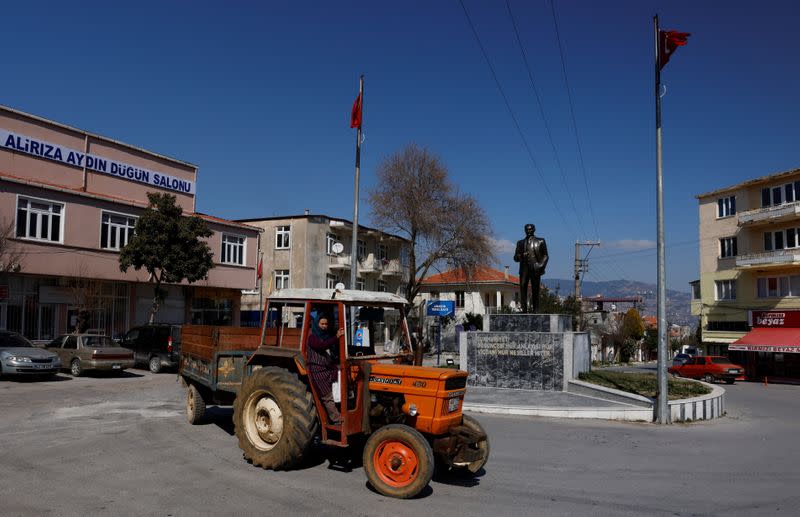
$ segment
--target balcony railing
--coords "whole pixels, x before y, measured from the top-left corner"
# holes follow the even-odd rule
[[[334,269],[347,269],[351,267],[351,254],[341,254],[339,255],[329,255],[329,266]]]
[[[800,249],[795,249],[785,250],[778,250],[763,252],[743,254],[736,257],[736,266],[741,267],[779,265],[800,263]]]
[[[763,221],[768,221],[780,218],[800,215],[800,201],[784,204],[766,207],[745,211],[738,214],[738,224],[743,225],[755,223]]]

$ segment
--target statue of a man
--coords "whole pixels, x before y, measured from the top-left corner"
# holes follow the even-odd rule
[[[524,228],[526,237],[517,242],[514,261],[519,262],[520,288],[520,296],[522,313],[528,312],[528,284],[531,284],[531,312],[535,314],[538,309],[540,285],[540,279],[544,273],[549,258],[545,240],[534,236],[535,224],[526,224]]]

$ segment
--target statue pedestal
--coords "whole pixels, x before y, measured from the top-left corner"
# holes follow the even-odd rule
[[[589,370],[591,361],[588,332],[572,332],[571,316],[561,314],[497,314],[487,316],[484,325],[488,330],[481,332],[466,332],[461,334],[460,341],[461,368],[469,372],[468,385],[507,388],[550,391],[565,391],[568,380],[576,378],[579,372]]]

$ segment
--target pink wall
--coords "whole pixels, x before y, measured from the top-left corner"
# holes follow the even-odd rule
[[[0,179],[0,220],[5,221],[16,221],[17,195],[64,203],[62,244],[18,239],[12,241],[24,255],[21,261],[21,273],[55,276],[82,276],[101,279],[137,282],[147,282],[148,276],[145,271],[123,273],[119,271],[117,251],[100,250],[101,212],[104,210],[138,216],[143,209],[72,194],[7,182]],[[216,267],[210,271],[208,280],[198,282],[194,285],[246,289],[254,288],[258,230],[230,226],[217,222],[208,222],[214,234],[208,239]],[[222,232],[246,236],[245,248],[246,266],[219,265]]]
[[[0,147],[0,175],[9,175],[80,190],[83,186],[83,169],[78,167]],[[182,162],[174,161],[95,137],[88,136],[88,153],[101,157],[110,161],[119,162],[182,179],[196,182],[197,176],[196,168]],[[45,122],[0,108],[0,129],[84,152],[86,148],[85,133]],[[194,212],[194,195],[167,189],[93,171],[87,170],[86,191],[143,203],[147,202],[146,192],[167,192],[176,195],[179,204],[188,212]]]

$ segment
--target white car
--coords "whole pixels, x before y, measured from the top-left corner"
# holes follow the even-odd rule
[[[62,366],[61,361],[57,354],[34,346],[29,340],[20,334],[14,332],[0,331],[0,377],[23,376],[46,376],[50,377],[56,374]]]

